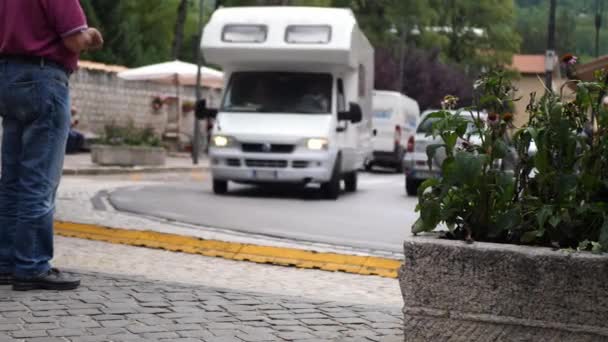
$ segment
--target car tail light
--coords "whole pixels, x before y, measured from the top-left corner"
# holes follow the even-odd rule
[[[410,136],[409,140],[408,138],[407,148],[407,152],[414,152],[415,146],[415,141],[414,136]]]

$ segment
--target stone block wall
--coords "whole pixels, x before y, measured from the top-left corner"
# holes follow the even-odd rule
[[[422,237],[413,237],[404,242],[405,261],[399,275],[404,302],[405,341],[522,341],[591,342],[608,341],[608,256],[585,253],[570,253],[542,248],[484,243],[465,244],[464,242]]]
[[[70,80],[72,103],[77,108],[79,116],[78,130],[101,134],[107,124],[127,125],[130,121],[137,127],[145,128],[150,126],[161,135],[166,132],[170,115],[176,116],[177,106],[176,102],[164,106],[156,112],[152,107],[152,101],[155,96],[159,96],[163,98],[176,96],[176,86],[151,82],[127,81],[118,78],[116,72],[111,72],[81,68],[73,74]],[[184,113],[180,112],[180,140],[187,143],[191,137],[194,126],[194,112]],[[203,96],[210,103],[215,106],[219,105],[220,90],[203,88]],[[179,90],[182,101],[195,101],[195,88],[183,86]]]

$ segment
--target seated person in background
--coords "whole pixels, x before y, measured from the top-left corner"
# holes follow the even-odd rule
[[[80,152],[83,150],[84,142],[84,135],[74,129],[78,125],[79,121],[76,108],[72,106],[71,111],[72,118],[71,125],[68,135],[68,138],[66,146],[66,154],[72,154]]]

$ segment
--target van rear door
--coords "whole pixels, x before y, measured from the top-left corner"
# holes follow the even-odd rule
[[[381,96],[374,96],[373,121],[373,127],[375,135],[373,139],[373,147],[374,151],[391,152],[395,151],[396,141],[400,141],[399,136],[402,132],[404,123],[403,114],[400,109],[395,100],[389,97]]]

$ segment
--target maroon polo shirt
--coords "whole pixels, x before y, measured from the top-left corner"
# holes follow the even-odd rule
[[[63,45],[62,39],[87,28],[87,22],[79,0],[0,0],[0,55],[9,55],[43,57],[62,65],[68,70],[73,71],[77,68],[78,54],[73,53]]]

